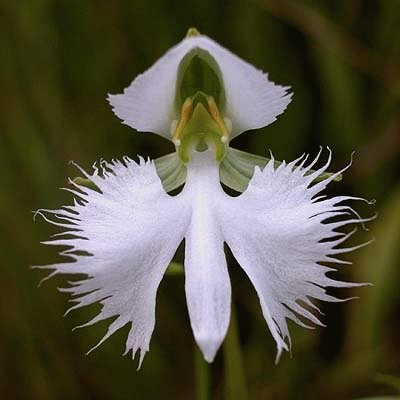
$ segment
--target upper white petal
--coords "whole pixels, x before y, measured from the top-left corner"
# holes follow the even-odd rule
[[[113,108],[114,113],[126,124],[140,131],[147,131],[156,133],[170,139],[170,129],[172,121],[177,118],[174,106],[178,67],[184,56],[195,47],[208,51],[220,68],[226,97],[226,108],[223,115],[232,121],[232,133],[233,137],[247,130],[263,127],[271,123],[285,110],[291,99],[291,95],[287,94],[287,87],[279,86],[268,80],[267,75],[209,38],[202,36],[186,38],[166,53],[151,67],[133,81],[129,87],[125,89],[123,94],[115,95],[109,95],[108,99]]]
[[[286,319],[288,318],[307,328],[307,322],[322,324],[311,311],[316,309],[311,300],[340,301],[325,293],[325,287],[349,287],[358,285],[337,281],[326,276],[326,272],[334,270],[320,264],[322,262],[339,262],[332,255],[352,250],[335,248],[350,236],[341,234],[334,230],[350,223],[362,222],[358,217],[348,217],[355,214],[350,207],[344,206],[341,202],[352,198],[344,197],[317,200],[314,196],[325,187],[332,178],[317,184],[310,186],[313,179],[327,168],[329,162],[313,176],[306,176],[307,168],[303,169],[293,163],[283,164],[275,170],[272,159],[263,171],[256,170],[247,190],[239,197],[230,199],[221,211],[222,231],[225,239],[233,254],[241,266],[246,272],[258,293],[264,317],[277,344],[278,351],[277,360],[283,349],[288,350],[288,344],[285,339],[290,340]],[[330,222],[326,220],[332,216],[341,217],[337,222]]]
[[[87,175],[100,189],[102,193],[79,186],[74,193],[79,199],[74,205],[51,212],[53,218],[49,220],[68,229],[66,238],[59,238],[46,243],[71,247],[62,253],[73,257],[77,261],[47,266],[55,269],[55,273],[78,274],[86,274],[89,278],[72,284],[73,286],[64,290],[76,296],[73,301],[77,303],[73,308],[78,308],[99,301],[103,306],[101,312],[85,326],[110,317],[117,317],[110,325],[107,333],[99,344],[116,331],[128,323],[132,324],[126,344],[126,352],[132,349],[133,357],[140,348],[140,363],[149,348],[149,343],[155,322],[155,308],[156,292],[163,275],[183,237],[189,222],[189,210],[179,199],[175,199],[166,194],[158,177],[153,163],[141,161],[140,165],[126,158],[124,164],[118,161],[102,164],[103,173],[99,174],[96,167],[92,175]],[[82,252],[90,254],[82,256]]]

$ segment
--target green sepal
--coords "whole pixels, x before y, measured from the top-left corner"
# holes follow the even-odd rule
[[[232,189],[239,192],[245,192],[249,182],[253,175],[255,166],[262,168],[270,161],[270,159],[242,151],[232,148],[228,148],[225,156],[220,165],[220,179],[223,184]],[[323,173],[314,181],[317,182],[322,181],[333,175],[330,173]],[[276,169],[282,162],[278,161],[273,162]],[[342,175],[338,175],[333,181],[339,181],[342,179]],[[310,170],[307,174],[312,174],[315,170]]]
[[[158,176],[159,176],[162,182],[164,189],[167,193],[175,189],[184,184],[186,177],[186,168],[176,152],[174,152],[156,159],[154,161]]]
[[[154,162],[158,175],[162,182],[163,187],[166,192],[169,192],[175,189],[184,184],[186,177],[186,167],[179,158],[176,152],[163,156],[156,159],[155,158]],[[96,186],[94,182],[89,179],[81,177],[77,177],[72,181],[76,184],[100,192],[100,189]]]
[[[228,147],[226,150],[225,156],[220,163],[220,179],[223,184],[232,189],[240,193],[245,191],[253,174],[256,165],[263,169],[270,159]],[[154,159],[155,167],[162,183],[164,190],[168,193],[181,186],[185,183],[187,171],[186,167],[176,152]],[[76,184],[93,190],[100,191],[98,187],[89,179],[78,177],[73,180]],[[322,173],[314,182],[322,181],[332,176],[332,173]],[[338,175],[334,180],[335,182],[342,180],[342,175]],[[277,168],[282,163],[276,160],[273,165]],[[307,174],[312,174],[315,170],[310,170]]]

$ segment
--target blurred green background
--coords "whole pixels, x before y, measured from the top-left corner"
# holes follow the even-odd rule
[[[400,132],[400,1],[396,0],[253,0],[121,1],[1,0],[0,13],[0,239],[0,399],[64,400],[77,399],[195,399],[199,388],[196,378],[195,348],[187,314],[182,276],[168,276],[163,280],[158,294],[156,330],[141,370],[136,372],[137,362],[122,356],[127,329],[121,330],[90,356],[84,355],[105,333],[107,322],[73,333],[71,329],[97,313],[96,305],[63,318],[69,297],[56,291],[66,280],[57,277],[36,288],[44,272],[29,270],[29,265],[53,263],[59,259],[55,250],[38,244],[56,231],[40,219],[34,224],[31,211],[71,203],[71,196],[57,188],[65,186],[67,178],[78,173],[68,162],[73,159],[86,168],[101,157],[108,159],[139,154],[154,158],[172,151],[172,145],[156,135],[137,133],[118,121],[105,100],[106,93],[118,93],[168,49],[182,38],[192,25],[268,73],[273,81],[291,86],[295,96],[287,111],[270,127],[236,138],[233,147],[264,155],[272,148],[276,158],[290,160],[304,152],[316,153],[320,145],[329,145],[334,152],[333,171],[345,166],[355,150],[354,163],[341,182],[333,184],[328,194],[351,194],[377,200],[376,206],[356,205],[364,217],[380,212],[368,231],[359,230],[354,242],[376,239],[373,244],[346,257],[354,263],[343,268],[337,276],[347,280],[372,282],[375,286],[333,293],[343,297],[360,296],[358,300],[340,304],[321,304],[327,328],[309,331],[291,324],[294,356],[284,355],[278,366],[274,365],[275,345],[261,314],[255,291],[230,256],[231,273],[248,399],[347,399],[400,395],[400,267],[400,185],[399,174]],[[228,392],[239,371],[230,369],[221,350],[210,370],[210,399],[238,399],[241,395]]]

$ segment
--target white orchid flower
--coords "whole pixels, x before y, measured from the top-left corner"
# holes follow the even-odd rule
[[[55,210],[38,210],[46,220],[66,230],[45,244],[68,246],[62,253],[75,261],[39,267],[54,269],[51,274],[87,274],[87,279],[71,283],[71,287],[62,290],[73,295],[74,309],[97,302],[102,304],[102,311],[83,327],[116,316],[100,343],[126,324],[132,324],[126,343],[126,354],[131,350],[133,358],[140,349],[140,365],[149,345],[155,322],[156,293],[161,280],[180,243],[185,240],[185,258],[184,265],[186,298],[194,336],[206,360],[212,362],[227,332],[230,317],[231,287],[224,250],[226,243],[256,289],[264,317],[277,346],[277,359],[290,345],[287,318],[306,328],[309,322],[322,325],[313,311],[319,310],[312,300],[341,301],[325,292],[325,287],[354,287],[360,284],[337,281],[325,275],[333,269],[320,263],[346,263],[335,257],[355,248],[338,248],[351,234],[339,233],[338,228],[364,221],[344,201],[355,199],[348,196],[327,198],[319,193],[341,173],[325,175],[332,155],[321,169],[311,171],[319,156],[306,166],[307,157],[281,164],[229,148],[230,140],[244,131],[269,125],[284,111],[290,100],[287,88],[273,84],[266,75],[208,38],[192,31],[190,35],[160,58],[150,69],[136,78],[123,94],[108,96],[115,114],[136,130],[154,132],[174,142],[177,151],[154,162],[141,159],[139,164],[126,157],[122,161],[102,162],[90,173],[80,170],[96,187],[91,188],[73,180],[74,204]],[[221,182],[243,194],[232,198],[222,189]],[[184,183],[183,190],[174,196],[167,193]]]

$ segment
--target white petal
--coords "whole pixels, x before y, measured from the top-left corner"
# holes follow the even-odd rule
[[[330,256],[348,250],[335,248],[350,236],[335,232],[336,228],[352,223],[362,222],[349,207],[342,205],[341,201],[353,199],[349,197],[316,200],[315,195],[325,187],[330,178],[326,181],[310,186],[313,177],[305,175],[309,168],[296,167],[295,163],[283,164],[275,170],[272,159],[262,172],[257,167],[247,190],[241,196],[231,199],[221,211],[222,230],[225,240],[239,263],[248,275],[258,293],[264,317],[277,344],[278,360],[283,349],[288,350],[290,338],[286,320],[288,318],[303,326],[308,327],[307,323],[322,324],[310,310],[313,306],[310,298],[327,301],[341,301],[325,293],[325,287],[350,287],[359,285],[333,280],[325,275],[331,269],[319,263],[328,261],[341,262]],[[341,217],[340,222],[325,221],[332,216]],[[318,175],[324,172],[330,161],[318,171]]]
[[[132,357],[140,348],[140,364],[148,348],[155,321],[155,302],[157,289],[164,273],[187,229],[189,218],[188,208],[177,199],[166,194],[158,177],[153,163],[141,160],[140,165],[125,157],[125,164],[118,161],[107,163],[103,162],[101,175],[96,167],[92,175],[87,175],[97,186],[102,193],[78,186],[75,193],[80,199],[72,206],[51,212],[53,216],[51,221],[68,229],[69,233],[66,238],[58,238],[47,243],[72,247],[62,253],[73,257],[77,261],[47,266],[55,269],[57,273],[76,274],[86,274],[88,279],[73,283],[72,287],[63,290],[77,296],[72,300],[77,303],[73,308],[77,308],[97,302],[102,303],[102,310],[95,318],[84,326],[116,316],[101,343],[113,333],[128,323],[132,324],[126,344],[126,352],[132,351]],[[47,220],[46,213],[42,212]],[[91,255],[82,255],[83,252]]]
[[[291,95],[287,94],[287,87],[279,86],[268,80],[267,75],[241,59],[206,36],[199,36],[186,38],[160,58],[154,65],[134,80],[129,87],[125,89],[123,94],[117,95],[109,95],[108,99],[113,108],[114,113],[126,124],[140,131],[147,131],[156,133],[170,139],[170,129],[172,121],[177,118],[177,112],[174,107],[178,67],[184,56],[194,48],[199,48],[207,51],[214,58],[220,69],[225,90],[226,104],[224,115],[232,121],[232,133],[233,137],[247,130],[263,127],[273,122],[284,111],[291,100]]]
[[[214,161],[209,166],[202,164],[205,154],[201,154],[198,166],[195,160],[189,165],[187,183],[182,196],[188,197],[193,208],[190,227],[185,237],[185,285],[188,307],[192,329],[196,340],[207,362],[212,362],[215,355],[226,335],[229,323],[231,299],[231,288],[224,251],[224,243],[217,218],[217,210],[220,205],[219,199],[225,197],[219,182],[218,166]]]

